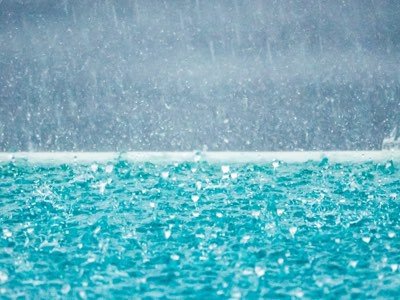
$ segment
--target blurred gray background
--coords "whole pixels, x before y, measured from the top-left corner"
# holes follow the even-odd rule
[[[37,150],[72,151],[199,150],[317,150],[380,149],[383,137],[399,122],[400,106],[400,1],[396,0],[296,0],[211,1],[201,0],[163,1],[147,0],[85,1],[79,0],[0,0],[0,151]]]

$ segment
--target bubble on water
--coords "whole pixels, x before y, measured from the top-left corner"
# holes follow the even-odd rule
[[[392,264],[390,265],[392,272],[396,272],[398,269],[398,264]]]
[[[362,237],[362,240],[363,242],[368,244],[369,242],[370,244],[371,238],[372,237]]]
[[[358,261],[353,260],[352,261],[351,260],[349,264],[352,268],[356,268],[358,264]]]
[[[0,271],[0,284],[3,284],[8,281],[8,274],[2,271]]]
[[[167,171],[163,171],[165,172],[161,172],[161,178],[166,179],[169,177],[169,172]]]
[[[71,286],[68,284],[64,284],[61,289],[61,293],[64,294],[64,295],[69,293],[71,289]]]
[[[177,261],[180,259],[180,256],[176,254],[172,254],[170,257],[172,260]]]
[[[221,218],[223,217],[223,214],[219,212],[217,212],[216,215],[216,217]]]
[[[265,268],[258,266],[256,266],[254,270],[256,274],[258,277],[262,277],[265,274],[266,270]]]
[[[276,211],[278,216],[280,216],[284,213],[284,209],[277,209],[277,211]]]
[[[278,264],[281,265],[284,263],[284,259],[283,258],[279,258],[278,260]]]
[[[394,238],[396,235],[396,233],[392,231],[391,230],[388,234],[389,239],[390,238]]]
[[[3,234],[4,238],[10,238],[12,236],[12,232],[8,229],[4,228],[6,229],[3,229]]]
[[[221,171],[224,173],[228,173],[230,171],[230,167],[228,165],[225,165],[221,166]]]
[[[90,166],[91,171],[95,173],[95,171],[96,173],[98,169],[98,165],[95,163]]]
[[[238,177],[238,173],[234,172],[235,173],[231,173],[230,177],[231,175],[231,179],[237,179]]]
[[[293,238],[297,232],[297,227],[291,227],[289,230],[290,233]]]
[[[191,198],[194,203],[197,203],[200,197],[201,196],[196,195],[192,195]]]
[[[106,166],[105,171],[107,173],[111,173],[112,172],[114,168],[113,165],[110,164]]]

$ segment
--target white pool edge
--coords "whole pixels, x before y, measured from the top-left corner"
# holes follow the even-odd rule
[[[0,162],[6,162],[14,160],[26,160],[33,163],[59,163],[82,162],[96,162],[101,163],[118,160],[119,159],[136,162],[165,162],[204,161],[216,163],[220,162],[245,163],[258,163],[275,161],[275,160],[292,163],[297,162],[299,163],[307,161],[319,161],[326,158],[334,162],[350,162],[373,161],[388,161],[386,160],[400,161],[400,150],[385,150],[383,151],[317,151],[275,152],[235,152],[227,151],[198,153],[200,152],[127,152],[123,153],[113,152],[17,152],[13,153],[5,152],[0,152]]]

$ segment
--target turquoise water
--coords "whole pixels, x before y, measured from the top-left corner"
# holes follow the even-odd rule
[[[0,299],[64,298],[96,299],[101,298],[162,299],[288,298],[394,298],[400,294],[400,173],[397,162],[336,163],[324,161],[290,164],[279,162],[260,164],[209,164],[205,162],[168,164],[136,163],[125,161],[116,161],[105,164],[31,164],[25,161],[0,163]]]

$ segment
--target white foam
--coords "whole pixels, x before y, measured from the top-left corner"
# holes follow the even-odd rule
[[[8,153],[4,152],[0,153],[0,162],[6,162],[14,160],[26,160],[32,163],[48,163],[95,162],[102,163],[115,161],[120,159],[130,161],[145,162],[160,162],[207,161],[213,163],[243,163],[247,162],[252,163],[270,163],[276,161],[291,162],[320,161],[327,157],[329,161],[338,162],[382,161],[392,160],[396,161],[400,161],[400,150],[385,151],[330,151],[266,152],[206,152],[202,153],[194,152],[128,152],[124,153],[110,152],[22,152]]]

